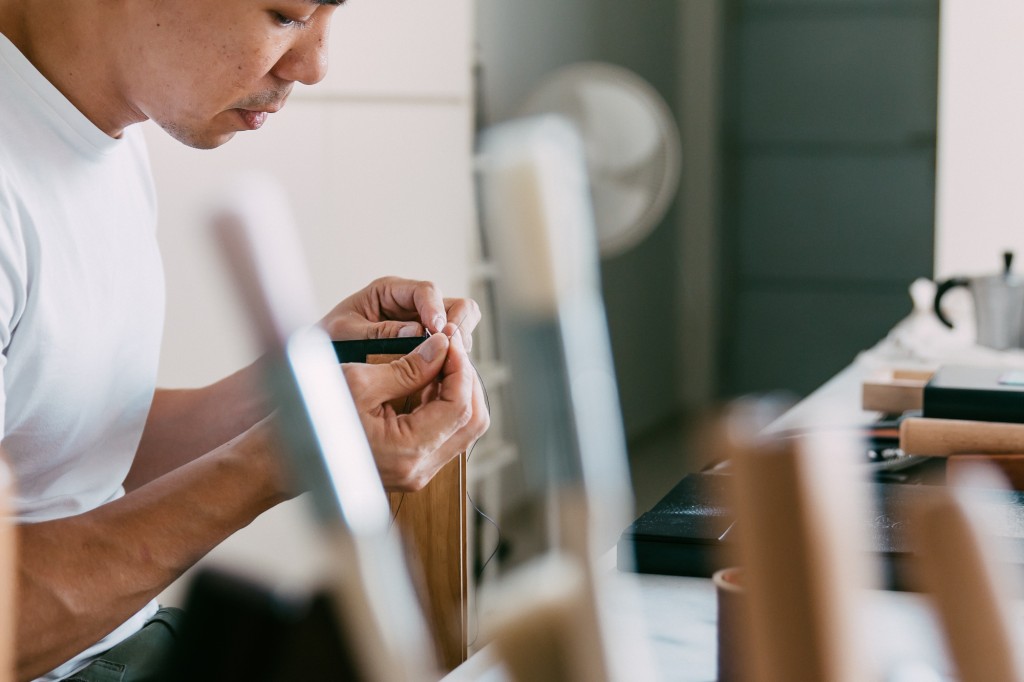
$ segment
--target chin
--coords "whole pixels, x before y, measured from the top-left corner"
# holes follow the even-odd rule
[[[197,149],[213,149],[222,145],[232,139],[237,131],[217,132],[198,129],[169,122],[156,121],[158,125],[173,138],[190,147]]]

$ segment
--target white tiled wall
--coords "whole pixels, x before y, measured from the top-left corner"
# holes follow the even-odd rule
[[[309,99],[290,103],[258,132],[242,134],[220,149],[205,151],[188,149],[152,126],[150,139],[161,206],[160,236],[168,279],[168,315],[161,378],[164,385],[192,385],[211,381],[240,366],[254,355],[247,328],[208,233],[205,210],[217,193],[241,171],[258,168],[273,173],[287,188],[303,240],[321,309],[325,312],[340,299],[383,274],[435,280],[447,295],[465,295],[468,285],[468,249],[472,229],[469,118],[467,106],[396,102],[352,103]]]
[[[937,277],[997,273],[1003,249],[1015,250],[1018,259],[1017,272],[1024,272],[1020,262],[1024,255],[1024,193],[1020,190],[1024,167],[1024,89],[1021,85],[1020,65],[1024,59],[1024,46],[1020,39],[1024,26],[1024,5],[1017,0],[943,0],[941,7],[941,49],[935,268]]]
[[[361,95],[436,98],[466,98],[471,89],[471,63],[468,58],[472,43],[470,2],[466,0],[363,0],[347,3],[336,11],[331,38],[331,66],[325,80],[312,88],[301,88],[296,94],[312,91],[318,96],[337,95]]]
[[[243,170],[269,170],[281,180],[289,192],[305,246],[321,309],[325,312],[339,300],[380,275],[393,274],[436,281],[447,295],[466,295],[469,290],[469,258],[473,221],[471,171],[471,0],[367,0],[345,4],[336,11],[331,38],[331,68],[325,81],[317,86],[297,88],[288,105],[257,132],[243,133],[218,150],[200,151],[184,147],[150,124],[147,131],[160,201],[160,233],[168,284],[168,310],[160,377],[163,386],[193,386],[213,381],[250,361],[257,354],[235,296],[206,230],[205,209],[220,190]],[[314,536],[308,526],[302,501],[270,511],[211,555],[212,562],[262,567],[274,574],[294,577],[312,566]],[[180,601],[181,583],[164,595],[167,602]]]

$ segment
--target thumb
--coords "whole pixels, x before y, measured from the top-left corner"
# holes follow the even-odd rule
[[[390,363],[378,365],[344,364],[343,368],[357,403],[369,407],[378,405],[394,399],[407,397],[430,384],[441,373],[447,354],[449,339],[442,334],[434,334],[428,338],[412,352]]]
[[[361,318],[357,320],[348,320],[343,333],[344,338],[353,339],[376,339],[423,336],[423,327],[417,322],[389,320],[375,322]]]

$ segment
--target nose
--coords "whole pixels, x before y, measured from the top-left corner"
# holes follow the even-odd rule
[[[328,66],[328,43],[330,24],[326,15],[313,25],[302,31],[289,50],[282,56],[274,67],[273,72],[278,78],[288,81],[296,81],[309,85],[317,83],[325,77]]]

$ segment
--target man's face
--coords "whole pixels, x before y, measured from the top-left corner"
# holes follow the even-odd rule
[[[295,81],[311,84],[320,81],[326,73],[329,21],[336,7],[307,0],[161,0],[131,4],[141,8],[134,24],[140,28],[125,44],[126,81],[123,90],[130,106],[157,123],[179,141],[196,148],[212,148],[227,142],[237,131],[258,129],[271,113],[281,109]]]

